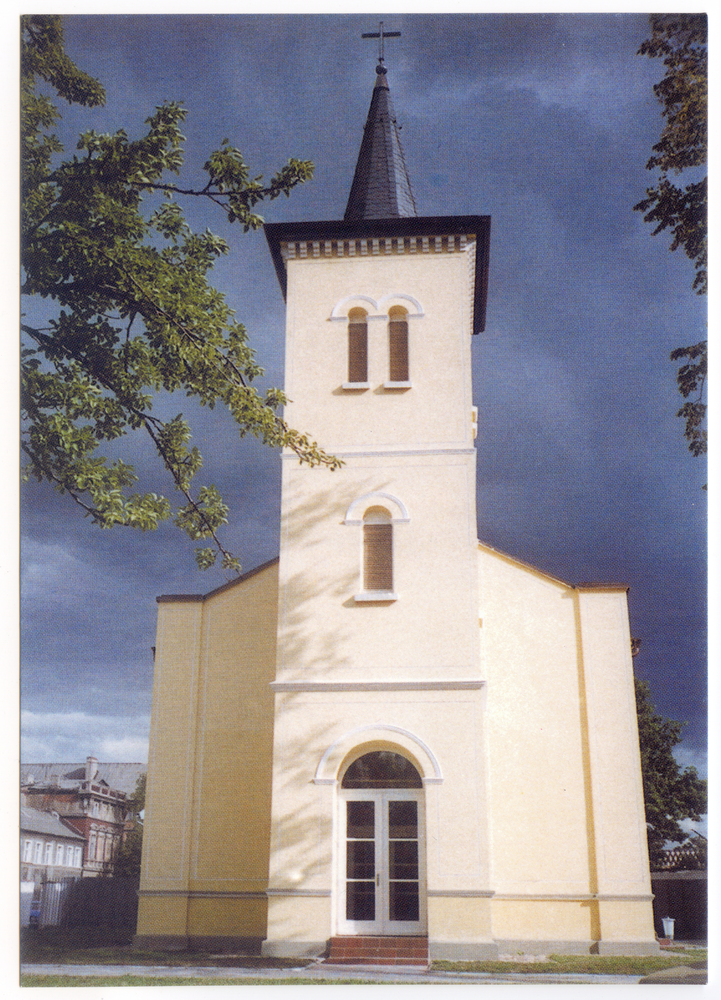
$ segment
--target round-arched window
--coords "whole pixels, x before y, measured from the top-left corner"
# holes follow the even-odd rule
[[[389,378],[391,382],[404,382],[409,380],[409,358],[407,310],[394,305],[389,311]]]
[[[352,308],[348,315],[348,383],[366,383],[368,378],[368,352],[367,313],[361,308]]]
[[[352,763],[346,771],[340,787],[349,789],[370,788],[423,788],[421,776],[413,764],[401,755],[391,751],[373,751],[362,756]]]
[[[391,516],[385,508],[373,506],[366,511],[363,518],[363,584],[365,592],[393,592],[393,529]]]

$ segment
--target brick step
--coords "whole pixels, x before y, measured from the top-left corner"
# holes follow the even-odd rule
[[[332,964],[420,965],[428,965],[428,937],[411,936],[339,936],[331,938],[329,953],[325,961]]]

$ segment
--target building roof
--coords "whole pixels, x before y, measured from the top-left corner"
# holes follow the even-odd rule
[[[379,64],[376,69],[376,79],[350,194],[344,217],[346,221],[385,218],[415,217],[417,213],[401,143],[384,65]]]
[[[628,592],[629,586],[623,583],[589,582],[583,582],[576,585],[563,580],[532,564],[502,551],[478,539],[478,548],[497,556],[504,561],[541,576],[550,581],[570,590],[585,591],[619,591]]]
[[[280,561],[277,556],[272,559],[215,588],[209,592],[203,593],[167,594],[156,596],[156,603],[191,603],[196,602],[201,603],[222,593],[242,583]]]
[[[63,823],[58,817],[51,813],[41,811],[21,805],[20,814],[20,828],[22,832],[33,833],[84,841],[84,837]]]
[[[68,790],[76,789],[85,781],[86,763],[23,763],[21,767],[21,784],[41,787],[49,785]],[[111,789],[129,794],[134,792],[138,778],[147,771],[147,765],[143,763],[134,763],[98,762],[96,772],[92,780],[93,784],[105,784]]]

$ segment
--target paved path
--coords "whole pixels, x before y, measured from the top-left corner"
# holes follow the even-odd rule
[[[21,967],[22,974],[94,977],[99,976],[112,977],[129,976],[226,979],[236,981],[249,978],[275,980],[280,979],[287,980],[289,984],[299,978],[323,981],[352,980],[371,980],[376,983],[436,984],[440,985],[459,984],[581,984],[626,985],[639,983],[640,976],[536,973],[502,973],[423,971],[408,967],[400,967],[390,970],[386,967],[329,966],[319,962],[306,967],[275,969],[235,968],[202,966],[194,967],[107,965],[57,965],[26,964]]]

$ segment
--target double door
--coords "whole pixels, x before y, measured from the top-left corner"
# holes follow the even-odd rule
[[[423,791],[414,789],[349,789],[341,792],[340,811],[340,874],[338,928],[340,934],[411,935],[424,933],[426,928],[424,834],[423,827]]]

